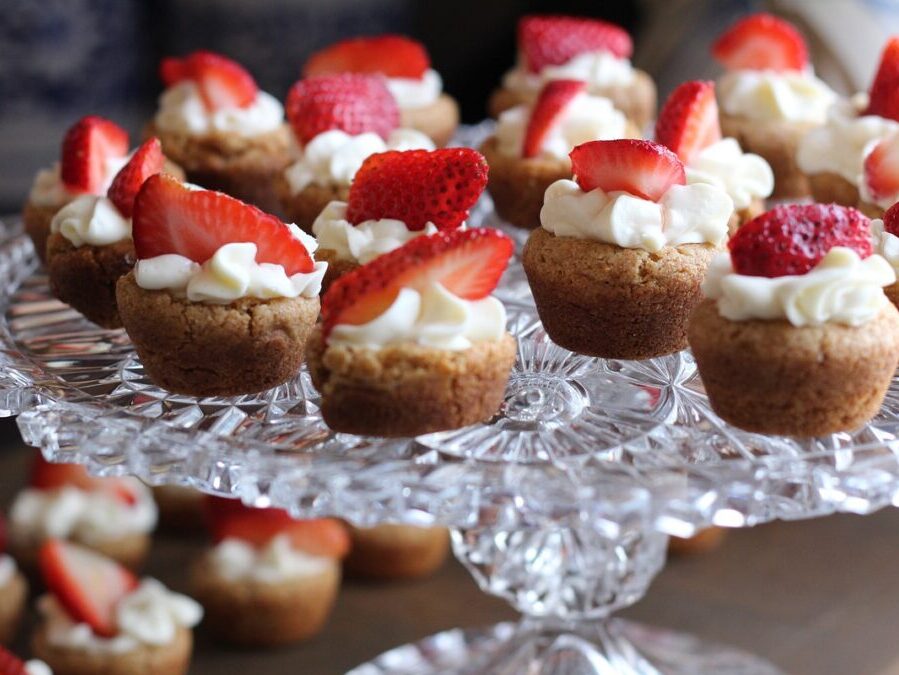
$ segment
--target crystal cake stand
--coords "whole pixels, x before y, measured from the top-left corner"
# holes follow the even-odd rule
[[[554,345],[542,330],[517,258],[497,291],[508,307],[510,329],[518,341],[518,357],[502,409],[492,421],[458,431],[390,441],[332,433],[321,420],[317,395],[305,370],[289,383],[255,396],[201,399],[171,394],[147,381],[123,331],[101,330],[51,297],[29,241],[14,223],[0,226],[0,415],[16,415],[24,439],[54,461],[83,463],[99,475],[133,474],[152,484],[178,484],[290,510],[297,517],[339,516],[364,527],[386,522],[450,527],[454,551],[484,591],[506,599],[525,617],[520,624],[502,624],[482,630],[453,630],[393,650],[352,671],[352,675],[766,675],[780,672],[760,659],[686,636],[610,618],[615,611],[639,600],[664,564],[667,535],[689,536],[708,526],[746,527],[774,519],[810,518],[838,511],[867,513],[899,501],[899,380],[894,382],[880,415],[859,431],[806,440],[751,435],[728,426],[711,412],[689,353],[643,362],[609,361],[580,357]],[[500,226],[486,197],[472,216],[471,223]]]

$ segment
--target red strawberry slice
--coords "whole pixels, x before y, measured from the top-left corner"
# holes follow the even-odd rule
[[[658,117],[655,131],[656,141],[673,150],[684,163],[688,164],[699,151],[721,139],[721,135],[714,83],[710,81],[688,81],[677,87],[668,98]]]
[[[465,230],[444,230],[433,235],[414,238],[401,247],[381,256],[343,276],[330,286],[322,301],[323,334],[326,338],[336,324],[361,325],[381,315],[393,302],[402,288],[423,289],[433,283],[439,283],[450,292],[466,300],[479,300],[490,294],[496,287],[514,249],[514,244],[508,236],[493,228],[477,228]]]
[[[803,36],[792,24],[768,13],[756,13],[737,22],[717,39],[712,48],[712,55],[728,70],[803,70],[808,64],[808,52]]]
[[[397,128],[400,122],[400,110],[381,77],[361,74],[345,73],[344,74],[319,76],[299,81],[289,91],[286,103],[286,114],[295,134],[301,143],[306,143],[322,132],[334,129],[339,129],[351,135],[373,132],[386,139],[390,132]]]
[[[33,465],[29,484],[33,488],[39,490],[55,490],[65,487],[72,487],[88,492],[102,492],[107,493],[126,505],[131,506],[137,504],[137,498],[128,482],[117,478],[103,478],[91,476],[85,466],[73,464],[58,464],[47,462],[38,451]]]
[[[882,53],[878,70],[869,92],[869,104],[865,114],[875,115],[894,120],[899,121],[899,35],[889,39]]]
[[[899,201],[886,211],[883,217],[884,229],[888,232],[896,236],[899,236]]]
[[[586,192],[598,188],[606,192],[622,191],[657,202],[673,184],[683,185],[686,181],[684,165],[672,151],[660,144],[642,140],[622,139],[610,141],[592,141],[576,147],[570,154],[573,174],[580,188]]]
[[[74,544],[57,540],[48,540],[39,551],[39,564],[45,585],[74,621],[88,624],[95,634],[101,637],[114,637],[117,633],[116,608],[120,601],[135,589],[138,582],[131,572],[111,559]]]
[[[113,122],[98,116],[88,116],[81,119],[67,131],[62,145],[61,177],[66,187],[74,191],[87,192],[96,194],[100,192],[106,182],[107,174],[107,163],[110,159],[121,158],[127,155],[129,146],[128,133]]]
[[[530,15],[522,18],[518,25],[518,46],[525,60],[526,67],[532,72],[540,72],[544,67],[563,64],[582,53],[589,52],[606,51],[619,58],[630,58],[633,51],[633,43],[627,32],[619,26],[596,19],[554,15]]]
[[[140,188],[147,178],[162,171],[164,160],[160,141],[154,137],[148,140],[137,149],[129,161],[117,174],[109,188],[107,195],[124,217],[131,217],[133,209],[134,200]]]
[[[176,179],[160,172],[146,180],[134,202],[132,231],[137,259],[145,259],[167,254],[179,254],[201,264],[209,259],[225,244],[248,242],[257,244],[256,262],[282,265],[288,275],[311,272],[314,267],[312,258],[300,240],[296,238],[285,224],[277,218],[221,192],[190,189]]]
[[[312,555],[334,558],[343,558],[349,552],[350,538],[344,525],[335,519],[321,519],[299,520],[293,519],[286,510],[270,508],[265,509],[248,507],[237,500],[218,497],[207,497],[205,508],[207,520],[215,542],[230,538],[240,539],[256,547],[262,547],[279,535],[287,535],[293,547]]]
[[[485,188],[488,178],[488,166],[483,156],[470,148],[447,148],[433,151],[421,150],[391,151],[370,156],[355,175],[348,198],[347,219],[354,224],[367,220],[390,218],[403,221],[410,230],[422,230],[429,221],[440,229],[457,228],[467,217],[470,209],[477,201]]]
[[[421,78],[430,67],[430,60],[426,49],[421,43],[401,35],[385,35],[373,37],[360,37],[343,40],[313,54],[306,63],[303,72],[304,77],[342,73],[356,73],[381,74],[388,77],[401,78]]]
[[[899,133],[879,142],[864,160],[864,180],[873,198],[878,200],[882,199],[893,198],[899,193]]]
[[[239,64],[223,55],[207,51],[197,51],[182,58],[168,57],[163,59],[160,66],[160,76],[166,86],[171,86],[186,80],[195,82],[205,106],[210,112],[222,109],[247,107],[257,99],[258,87],[251,74]]]
[[[0,645],[0,675],[28,675],[24,662]]]
[[[805,274],[819,263],[834,246],[850,247],[863,259],[872,254],[870,220],[856,209],[832,204],[779,205],[742,226],[729,241],[728,245],[735,271],[744,275],[770,277]]]
[[[529,158],[536,157],[541,151],[547,135],[562,116],[568,105],[575,96],[586,88],[586,84],[582,81],[576,80],[555,80],[547,83],[542,90],[534,106],[526,129],[523,147],[523,158]]]

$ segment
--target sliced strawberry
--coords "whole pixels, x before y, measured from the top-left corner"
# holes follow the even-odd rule
[[[768,13],[757,13],[740,20],[719,37],[712,47],[712,55],[728,70],[803,70],[808,64],[808,52],[803,36],[792,24]]]
[[[483,156],[470,148],[447,148],[433,151],[422,150],[396,151],[375,154],[366,159],[354,178],[348,198],[347,219],[355,224],[368,220],[390,218],[403,221],[410,230],[422,230],[429,221],[440,229],[456,228],[468,217],[469,209],[476,203],[486,186],[488,178],[488,166]]]
[[[195,81],[207,110],[214,111],[222,109],[247,107],[257,99],[258,87],[251,74],[239,64],[223,55],[207,51],[196,51],[182,58],[170,57],[163,59],[160,66],[160,76],[166,86],[171,86],[185,80]]]
[[[134,204],[132,229],[136,254],[140,260],[167,254],[179,254],[201,264],[209,259],[225,244],[246,242],[257,244],[256,262],[282,265],[288,275],[311,272],[314,267],[312,258],[302,243],[281,220],[221,192],[190,189],[173,177],[160,173],[148,178],[137,195]]]
[[[894,120],[899,121],[899,35],[889,39],[882,53],[878,70],[869,92],[869,104],[865,114],[875,115]]]
[[[586,88],[586,83],[579,80],[552,80],[546,84],[540,93],[535,103],[526,129],[523,147],[523,157],[528,158],[536,157],[542,149],[547,135],[555,124],[559,121],[568,105],[575,96]]]
[[[154,137],[148,140],[137,149],[129,161],[118,173],[107,191],[107,195],[122,215],[126,217],[131,217],[133,209],[134,200],[140,188],[147,178],[162,171],[164,160],[160,140]]]
[[[351,135],[373,132],[386,139],[390,132],[399,127],[400,113],[396,101],[387,88],[382,78],[373,75],[345,73],[337,75],[324,75],[298,81],[289,91],[286,103],[286,113],[294,133],[301,143],[306,143],[319,134],[332,129],[339,129]]]
[[[573,174],[579,186],[586,192],[599,188],[606,192],[622,191],[657,202],[673,184],[686,184],[684,164],[671,150],[660,144],[642,140],[623,139],[610,141],[593,141],[576,146],[570,154]]]
[[[113,122],[98,116],[88,116],[81,119],[67,131],[62,144],[61,177],[65,185],[73,191],[99,193],[107,181],[107,164],[110,159],[121,158],[127,156],[129,144],[127,132]]]
[[[114,637],[117,633],[116,608],[120,601],[136,588],[138,581],[131,572],[116,562],[99,554],[74,544],[57,540],[48,540],[39,551],[39,564],[44,582],[48,589],[75,622],[88,624],[95,634],[101,637]]]
[[[710,81],[688,81],[677,87],[667,100],[658,117],[655,131],[656,141],[673,150],[684,163],[688,164],[699,151],[721,139],[718,109],[716,101],[714,83]]]
[[[262,547],[279,535],[287,535],[293,547],[312,555],[334,558],[342,558],[349,552],[350,538],[344,525],[335,519],[321,519],[299,520],[293,519],[286,510],[272,508],[264,509],[247,507],[238,500],[215,497],[207,497],[205,508],[207,520],[215,542],[230,538],[240,539],[256,547]]]
[[[28,675],[25,663],[0,645],[0,675]]]
[[[619,58],[630,58],[633,51],[633,43],[627,32],[619,26],[596,19],[554,15],[531,15],[522,17],[518,25],[518,45],[528,69],[532,72],[540,72],[544,67],[563,64],[582,53],[602,51],[608,52]]]
[[[856,209],[832,204],[793,204],[778,206],[742,226],[729,241],[728,245],[735,271],[744,275],[770,277],[805,274],[819,263],[834,246],[851,247],[862,259],[872,254],[870,220]]]
[[[421,78],[430,67],[430,60],[426,49],[421,43],[401,35],[384,35],[372,37],[360,37],[343,40],[313,54],[306,63],[303,72],[304,77],[350,72],[355,73],[381,74],[387,77],[398,78]]]
[[[423,289],[433,283],[439,283],[450,292],[466,300],[479,300],[490,294],[495,288],[507,265],[514,248],[512,240],[506,235],[492,228],[477,228],[465,230],[444,230],[433,235],[414,238],[401,247],[381,256],[341,277],[331,285],[322,301],[323,332],[326,338],[336,324],[359,325],[370,321],[383,313],[393,303],[401,288]]]
[[[91,476],[85,466],[73,464],[59,464],[47,462],[38,451],[35,458],[30,479],[30,486],[38,490],[54,490],[66,487],[72,487],[88,492],[102,492],[107,493],[126,505],[131,506],[137,504],[137,498],[127,481],[115,478],[103,478]]]
[[[899,194],[899,133],[879,142],[867,156],[864,162],[864,180],[873,198],[877,200],[892,198]]]
[[[899,236],[899,201],[886,211],[883,217],[884,229],[888,232],[896,236]]]

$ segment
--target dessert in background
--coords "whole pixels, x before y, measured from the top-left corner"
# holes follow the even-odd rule
[[[731,233],[743,224],[765,211],[765,199],[772,194],[774,187],[774,176],[770,166],[761,156],[743,152],[735,138],[722,138],[714,82],[688,81],[676,88],[663,106],[656,123],[655,140],[672,150],[684,163],[687,184],[708,183],[725,191],[734,202],[734,211],[728,228]]]
[[[489,190],[497,212],[502,219],[520,227],[532,229],[540,226],[539,216],[545,191],[554,181],[571,176],[569,154],[574,147],[590,140],[603,140],[629,137],[640,138],[639,130],[608,99],[586,93],[586,82],[578,80],[552,80],[546,83],[533,103],[519,105],[500,113],[494,134],[486,139],[480,148],[490,166]]]
[[[797,151],[797,162],[808,178],[815,201],[857,207],[874,217],[881,217],[884,211],[899,200],[899,98],[895,95],[899,87],[899,35],[887,43],[875,78],[868,93],[860,93],[849,99],[837,101],[830,109],[825,124],[811,131],[802,138]]]
[[[160,173],[146,180],[134,203],[133,236],[137,261],[133,270],[118,280],[117,299],[120,316],[148,377],[157,385],[174,392],[199,396],[222,396],[248,394],[268,389],[295,376],[303,362],[305,342],[319,314],[319,291],[328,264],[314,261],[315,240],[295,227],[223,193],[192,188]]]
[[[160,527],[166,531],[183,534],[188,534],[201,531],[204,525],[203,510],[204,495],[196,489],[179,485],[164,485],[152,487],[153,493],[159,512]]]
[[[314,384],[321,394],[321,409],[325,422],[335,431],[376,436],[410,436],[467,426],[491,418],[499,408],[515,357],[515,341],[506,331],[505,307],[492,295],[515,247],[509,237],[492,228],[446,230],[412,239],[400,247],[338,278],[323,298],[321,325],[315,328],[307,347],[309,369]],[[397,197],[383,192],[372,195],[366,206],[371,217]]]
[[[267,210],[277,209],[278,203],[274,190],[274,181],[291,160],[290,132],[284,120],[283,106],[276,98],[260,90],[252,76],[240,65],[222,55],[206,51],[197,51],[185,56],[164,58],[160,66],[160,76],[166,88],[160,96],[158,111],[146,130],[146,135],[159,137],[166,155],[182,166],[189,181],[209,189],[222,191]]]
[[[432,574],[444,564],[449,550],[449,537],[446,529],[438,527],[421,527],[391,524],[385,524],[369,528],[349,527],[352,543],[349,554],[344,562],[344,570],[350,576],[387,581],[420,578]]]
[[[383,78],[375,75],[345,73],[337,75],[323,75],[301,80],[292,87],[287,98],[287,112],[297,148],[298,158],[278,177],[277,188],[283,210],[289,219],[308,231],[320,213],[331,201],[346,201],[353,177],[368,156],[390,150],[435,149],[431,139],[419,131],[400,127],[400,111]]]
[[[133,569],[141,566],[151,545],[151,535],[157,523],[157,511],[150,489],[134,478],[99,478],[90,475],[84,466],[72,464],[51,464],[36,451],[29,485],[18,493],[10,509],[9,517],[10,533],[9,541],[11,553],[27,572],[36,570],[38,553],[47,539],[69,540],[99,552]]]
[[[466,148],[449,148],[430,151],[424,150],[392,151],[369,156],[357,173],[346,202],[336,201],[330,202],[312,225],[318,244],[317,257],[329,264],[324,284],[324,291],[340,276],[401,246],[413,238],[443,230],[464,227],[464,221],[482,193],[487,182],[488,168],[484,159],[477,151]],[[402,195],[402,199],[391,199],[390,195]]]
[[[592,141],[577,147],[570,153],[574,180],[558,180],[547,189],[541,216],[542,227],[532,231],[523,251],[523,264],[542,324],[553,342],[572,351],[598,357],[620,359],[648,359],[685,349],[688,316],[703,297],[700,288],[710,261],[725,241],[734,203],[724,190],[706,183],[687,184],[683,163],[671,150],[654,142],[637,140]]]
[[[708,298],[697,307],[689,326],[689,342],[712,409],[728,423],[752,432],[805,437],[855,430],[877,414],[899,361],[899,314],[882,290],[896,281],[895,271],[883,257],[873,254],[869,219],[856,209],[828,204],[778,206],[740,228],[728,243],[729,253],[721,253],[712,263],[703,290]]]
[[[505,74],[501,87],[494,92],[489,102],[490,116],[497,117],[505,110],[534,100],[547,81],[560,79],[585,81],[589,94],[610,99],[638,129],[642,129],[655,117],[657,96],[655,84],[647,73],[633,67],[630,60],[633,50],[632,40],[625,30],[613,24],[596,19],[554,15],[528,15],[519,20],[517,35],[518,56],[516,66]]]
[[[150,578],[139,580],[128,570],[109,558],[74,544],[50,539],[40,550],[40,568],[48,593],[38,600],[39,622],[32,639],[32,649],[36,657],[47,664],[55,675],[183,675],[188,672],[193,645],[192,629],[202,619],[202,608],[188,597],[171,592],[157,580]]]
[[[193,567],[191,578],[193,593],[205,608],[207,623],[220,639],[229,644],[251,647],[271,647],[289,644],[310,638],[320,632],[330,613],[339,590],[341,573],[340,561],[347,553],[350,543],[345,527],[336,519],[294,520],[283,509],[250,509],[236,500],[208,497],[206,504],[210,527],[215,543]]]
[[[783,199],[805,197],[811,192],[808,180],[797,162],[796,153],[801,138],[809,131],[824,124],[830,107],[837,99],[837,95],[822,81],[814,75],[804,38],[789,22],[769,14],[759,13],[741,19],[720,36],[713,46],[712,55],[727,71],[718,81],[717,92],[720,108],[721,129],[724,136],[736,139],[743,150],[761,155],[770,164],[775,177],[774,198]]]
[[[459,110],[457,102],[443,91],[443,83],[439,74],[432,68],[429,55],[424,45],[400,34],[350,38],[340,41],[313,54],[307,61],[303,70],[304,78],[348,72],[383,75],[388,89],[395,99],[400,110],[400,126],[417,130],[430,137],[438,147],[445,146],[454,134],[459,122]]]
[[[15,638],[18,631],[28,595],[28,583],[24,576],[19,570],[14,559],[6,553],[7,537],[7,522],[0,514],[0,645],[9,645]],[[0,672],[3,672],[3,656],[4,652],[0,646]]]

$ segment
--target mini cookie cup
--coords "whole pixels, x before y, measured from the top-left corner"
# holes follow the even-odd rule
[[[426,106],[411,108],[400,108],[400,127],[414,129],[428,136],[438,148],[446,146],[455,134],[460,118],[459,107],[455,99],[442,92],[439,97],[432,103]]]
[[[348,575],[370,579],[392,580],[420,578],[436,571],[446,560],[449,549],[449,539],[447,530],[443,528],[428,528],[389,524],[369,528],[350,527],[352,542],[350,553],[344,561],[344,569]]]
[[[284,215],[287,222],[294,223],[306,232],[311,234],[314,222],[325,208],[332,201],[340,201],[347,202],[349,197],[349,186],[309,184],[298,192],[294,192],[283,172],[275,178],[275,190],[278,196],[281,211]]]

